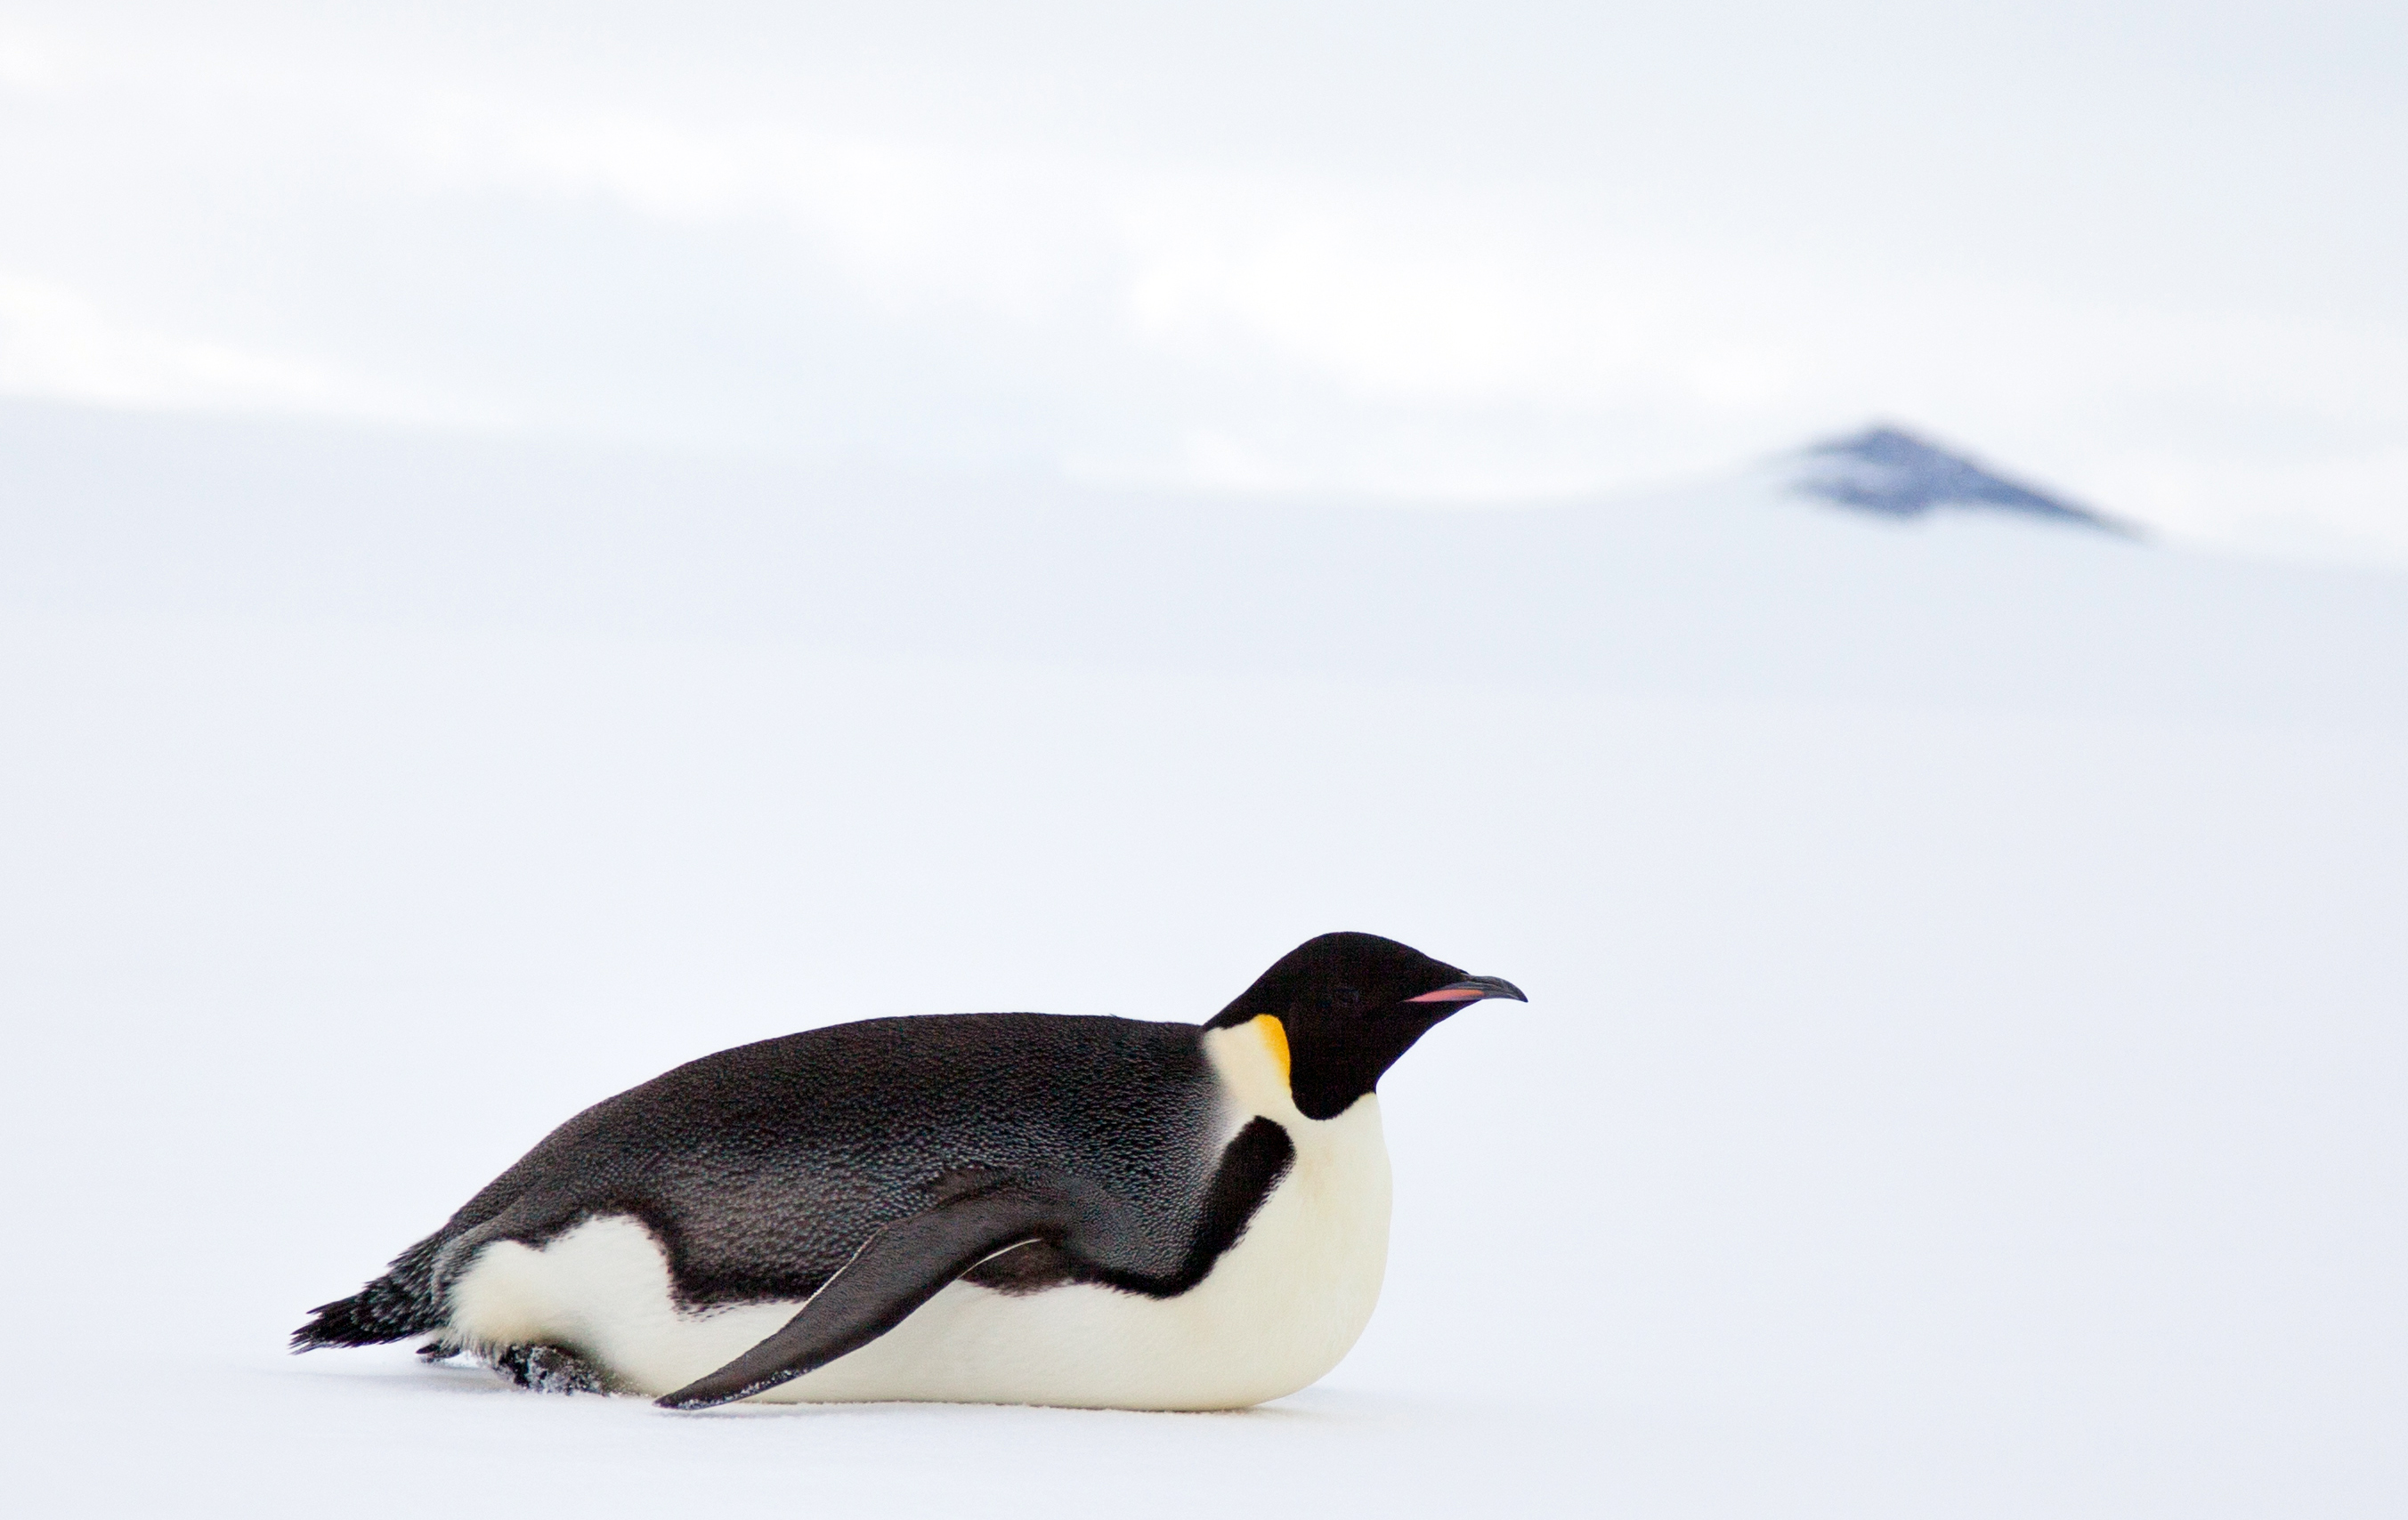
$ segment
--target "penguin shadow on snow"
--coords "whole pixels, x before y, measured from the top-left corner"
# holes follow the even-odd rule
[[[1088,1430],[1096,1420],[1136,1422],[1129,1428],[1173,1428],[1309,1434],[1380,1428],[1431,1412],[1426,1402],[1364,1390],[1315,1386],[1271,1402],[1235,1408],[1190,1410],[1094,1409],[987,1402],[932,1402],[924,1400],[741,1402],[694,1412],[682,1418],[724,1423],[807,1419],[817,1421],[970,1421],[1009,1431]],[[467,1357],[437,1362],[410,1356],[381,1358],[370,1365],[335,1368],[302,1365],[277,1370],[279,1376],[307,1379],[308,1397],[363,1396],[374,1399],[503,1399],[515,1408],[546,1410],[552,1428],[562,1419],[620,1419],[647,1413],[640,1396],[562,1397],[525,1399],[521,1385]]]
[[[1161,1412],[1245,1412],[1313,1385],[1353,1347],[1376,1305],[1388,1249],[1390,1179],[1376,1085],[1430,1028],[1476,1002],[1524,994],[1376,935],[1335,932],[1304,943],[1201,1024],[1017,1013],[867,1019],[745,1045],[689,1063],[575,1115],[354,1296],[320,1306],[292,1339],[295,1351],[421,1340],[424,1388],[636,1394],[684,1412],[780,1403],[997,1404]],[[1267,1420],[1323,1417],[1283,1408]]]

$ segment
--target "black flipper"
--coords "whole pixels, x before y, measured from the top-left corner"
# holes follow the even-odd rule
[[[1058,1243],[1076,1231],[1085,1211],[1068,1193],[1006,1181],[882,1227],[785,1326],[725,1366],[656,1400],[663,1408],[698,1410],[750,1397],[826,1365],[892,1329],[949,1284],[996,1253],[1039,1239]]]

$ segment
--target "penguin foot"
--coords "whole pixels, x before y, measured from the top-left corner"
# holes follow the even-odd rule
[[[506,1346],[486,1358],[491,1366],[520,1387],[535,1392],[566,1394],[608,1392],[609,1380],[599,1367],[561,1347],[547,1344]]]

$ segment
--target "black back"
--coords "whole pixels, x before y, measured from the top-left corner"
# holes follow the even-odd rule
[[[1125,1019],[1019,1013],[868,1019],[741,1046],[682,1066],[578,1115],[477,1196],[442,1230],[437,1282],[487,1239],[541,1243],[590,1216],[624,1213],[645,1222],[666,1247],[679,1297],[691,1306],[806,1298],[830,1278],[874,1230],[999,1173],[1075,1176],[1100,1190],[1127,1225],[1119,1270],[1136,1278],[1177,1279],[1202,1225],[1218,1156],[1211,1141],[1216,1095],[1197,1027]]]

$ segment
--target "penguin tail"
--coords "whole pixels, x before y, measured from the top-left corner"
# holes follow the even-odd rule
[[[396,1260],[387,1273],[370,1282],[358,1294],[318,1306],[309,1312],[313,1317],[292,1334],[290,1344],[295,1353],[329,1346],[357,1346],[384,1343],[443,1328],[447,1317],[438,1301],[430,1270],[440,1238],[423,1243]]]

